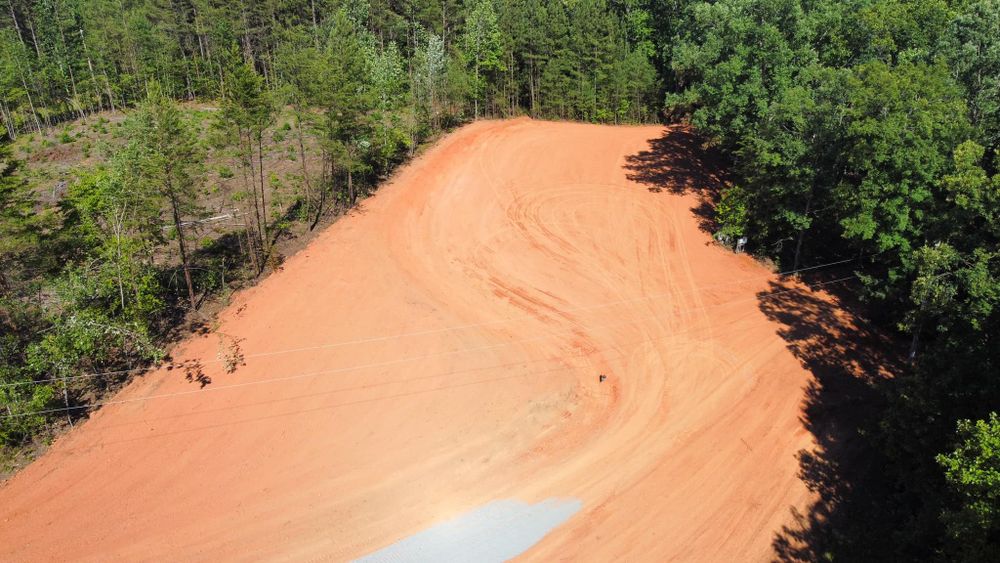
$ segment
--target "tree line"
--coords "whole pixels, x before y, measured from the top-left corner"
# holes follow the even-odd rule
[[[268,269],[275,241],[290,213],[313,226],[331,209],[348,207],[429,138],[469,119],[520,115],[614,123],[683,119],[727,157],[732,180],[714,205],[718,239],[748,238],[747,250],[775,260],[786,270],[849,258],[861,282],[856,294],[882,329],[905,340],[905,371],[876,389],[881,399],[873,420],[854,430],[876,472],[865,477],[874,500],[831,527],[817,520],[801,559],[988,560],[1000,550],[1000,386],[998,309],[1000,277],[1000,0],[570,0],[555,3],[538,0],[296,0],[255,2],[203,0],[9,0],[0,22],[0,119],[9,140],[107,110],[128,110],[124,147],[103,165],[84,173],[55,207],[40,206],[5,141],[0,150],[0,405],[10,415],[0,427],[0,440],[9,447],[27,444],[64,415],[30,415],[51,407],[85,405],[129,371],[160,359],[165,336],[208,292],[224,291],[216,258],[192,246],[190,220],[199,216],[206,134],[236,153],[245,195],[236,205],[248,221],[225,242],[238,250],[221,258],[251,278]],[[275,202],[268,168],[268,142],[275,134],[292,135],[301,180],[292,202]],[[209,125],[197,124],[176,103],[197,100],[218,105]],[[74,376],[95,371],[114,375],[83,379]]]
[[[672,34],[660,68],[669,68],[667,110],[686,117],[731,159],[734,183],[721,194],[716,216],[722,238],[747,237],[749,250],[778,260],[785,270],[849,257],[862,283],[858,293],[873,318],[889,331],[906,339],[907,369],[878,389],[885,402],[871,424],[854,432],[869,448],[865,493],[873,498],[829,526],[819,518],[807,530],[814,545],[792,558],[863,560],[994,560],[1000,552],[1000,433],[996,412],[1000,403],[1000,135],[1000,3],[995,0],[721,0],[717,2],[689,2],[668,21]],[[822,484],[844,491],[833,470]]]
[[[368,64],[381,64],[398,84],[385,84],[383,105],[403,103],[398,98],[409,97],[414,110],[436,114],[429,120],[440,125],[443,111],[468,102],[474,115],[510,115],[521,111],[540,116],[608,121],[638,121],[654,116],[658,108],[650,19],[640,2],[596,0],[560,3],[533,1],[326,0],[259,1],[179,0],[6,0],[0,35],[0,119],[10,135],[103,110],[129,107],[145,98],[150,82],[157,81],[167,96],[176,99],[225,99],[231,92],[230,75],[236,66],[250,65],[270,91],[350,68],[354,56],[363,56]],[[331,94],[312,87],[294,89],[307,99]],[[316,63],[315,56],[333,57],[333,65]],[[358,42],[358,51],[344,52],[350,42]]]

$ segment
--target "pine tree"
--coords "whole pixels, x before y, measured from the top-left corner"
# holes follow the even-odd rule
[[[330,178],[334,179],[338,168],[347,174],[347,204],[352,207],[357,199],[353,176],[367,167],[363,156],[371,145],[369,121],[365,119],[372,103],[365,79],[366,75],[366,62],[364,56],[364,43],[356,22],[351,18],[346,10],[338,10],[333,19],[326,48],[329,73],[324,82],[324,90],[320,96],[321,105],[324,109],[323,134],[323,146],[329,158]]]
[[[132,139],[142,148],[137,152],[136,175],[139,181],[151,183],[166,201],[176,238],[191,310],[198,308],[191,274],[191,256],[187,244],[188,230],[182,219],[200,212],[197,198],[200,185],[199,168],[203,155],[192,127],[184,117],[177,105],[164,94],[158,83],[152,83],[147,87],[150,93],[139,109],[132,125]]]
[[[492,0],[476,0],[467,8],[466,29],[463,38],[463,48],[472,70],[473,76],[472,84],[474,109],[474,118],[478,119],[479,115],[480,101],[486,93],[492,72],[501,72],[505,70],[503,52],[502,52],[504,40],[498,22],[497,14]]]
[[[249,169],[247,180],[250,185],[254,201],[254,214],[259,245],[265,256],[270,250],[270,240],[268,229],[269,222],[265,180],[263,139],[265,133],[274,123],[277,112],[270,93],[266,90],[263,78],[248,64],[236,66],[227,79],[228,95],[219,114],[224,126],[236,131],[240,143],[244,166]]]
[[[20,273],[15,269],[23,265],[38,242],[38,231],[39,227],[33,208],[32,195],[27,185],[18,174],[20,163],[13,159],[7,139],[0,136],[0,261],[3,265],[0,269],[0,297],[13,293],[12,278]]]
[[[430,33],[423,44],[415,55],[416,63],[415,79],[413,86],[416,102],[420,108],[421,113],[428,121],[432,129],[436,130],[441,127],[441,115],[444,98],[446,94],[447,84],[448,57],[442,38],[434,33]]]

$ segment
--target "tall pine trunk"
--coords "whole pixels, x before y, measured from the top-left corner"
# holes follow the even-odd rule
[[[259,247],[263,249],[262,220],[258,190],[257,175],[254,164],[254,155],[252,134],[247,130],[245,139],[243,130],[239,132],[241,144],[244,146],[245,163],[244,167],[246,183],[251,186],[255,219],[255,234],[258,240]],[[249,174],[245,172],[249,168]]]
[[[258,158],[258,166],[260,186],[260,192],[263,221],[261,225],[262,229],[262,233],[265,241],[264,252],[269,254],[271,242],[268,233],[268,225],[267,208],[265,190],[264,172],[262,143],[263,131],[257,132]]]
[[[304,143],[302,125],[301,112],[296,110],[296,125],[303,178],[303,183],[305,188],[306,212],[308,214],[312,203],[311,199],[312,191],[311,183],[309,177],[306,162],[306,153],[304,147]]]
[[[321,219],[325,205],[327,196],[327,185],[333,183],[334,173],[333,167],[334,165],[332,159],[324,149],[322,157],[323,164],[319,186],[319,199],[314,220],[310,226],[310,230],[315,229]],[[329,162],[329,167],[326,166]]]
[[[25,92],[36,128],[36,129],[41,134],[42,129],[34,103],[31,96],[30,90],[22,72],[20,76],[22,84],[25,90]],[[18,65],[20,72],[20,65]]]
[[[793,262],[793,272],[798,270],[800,262],[801,253],[804,241],[806,231],[809,229],[806,227],[800,229],[797,241]],[[811,205],[813,197],[813,191],[811,191],[807,199],[804,215],[805,214],[807,221],[811,209]]]
[[[183,233],[177,199],[173,192],[172,185],[168,171],[167,180],[167,187],[170,199],[173,219],[178,241],[179,250],[187,289],[192,311],[196,309],[196,302],[185,243],[184,233]]]
[[[352,170],[348,167],[348,189],[349,203],[349,207],[353,207],[355,203],[356,197],[353,182]]]

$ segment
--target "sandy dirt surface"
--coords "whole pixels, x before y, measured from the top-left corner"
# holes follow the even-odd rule
[[[696,188],[704,180],[645,151],[668,148],[684,133],[665,127],[611,127],[523,120],[475,123],[450,135],[256,288],[240,294],[222,315],[219,331],[240,341],[246,364],[227,374],[219,360],[219,334],[197,336],[177,348],[176,361],[201,361],[208,385],[185,379],[183,369],[160,370],[135,381],[107,405],[0,489],[0,558],[7,560],[342,560],[363,556],[462,513],[504,498],[535,502],[554,497],[580,499],[581,510],[522,555],[527,560],[745,561],[770,559],[774,535],[811,496],[797,477],[796,453],[812,441],[800,419],[804,390],[811,378],[779,333],[783,327],[762,312],[759,293],[773,290],[774,276],[750,259],[714,246],[697,221],[698,196],[669,193],[673,182]],[[665,182],[662,193],[649,190],[651,180]]]

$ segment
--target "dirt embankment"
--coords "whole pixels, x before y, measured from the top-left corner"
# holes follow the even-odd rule
[[[812,441],[800,419],[803,391],[811,379],[759,302],[775,277],[750,259],[715,247],[698,223],[699,195],[650,191],[648,181],[697,189],[709,181],[684,160],[644,162],[644,150],[685,140],[682,131],[660,127],[614,127],[521,121],[475,123],[445,138],[349,217],[332,226],[257,287],[240,294],[221,316],[220,332],[240,340],[246,364],[230,375],[223,368],[216,334],[193,338],[176,349],[175,359],[199,363],[208,383],[187,380],[181,370],[155,372],[137,381],[0,490],[0,542],[3,559],[174,559],[351,558],[365,554],[494,499],[580,498],[581,510],[525,554],[531,560],[760,560],[770,558],[773,535],[808,498],[794,454]]]

